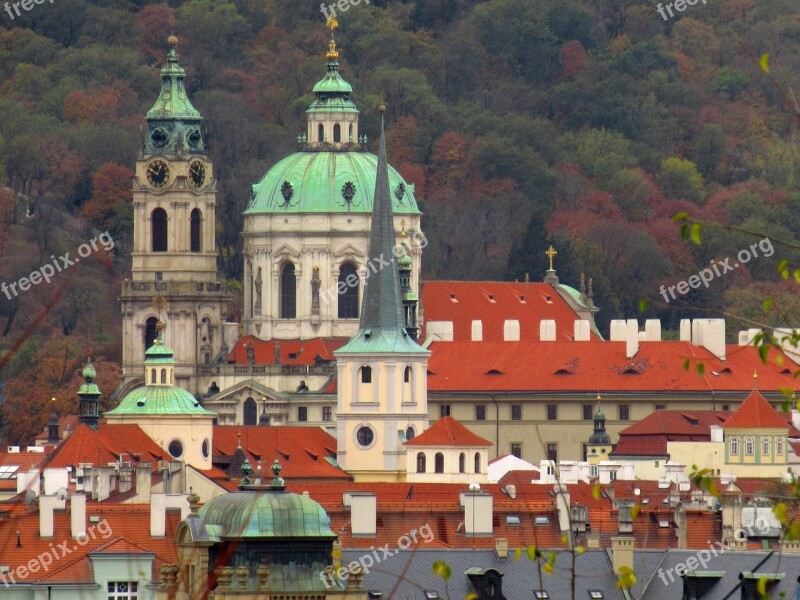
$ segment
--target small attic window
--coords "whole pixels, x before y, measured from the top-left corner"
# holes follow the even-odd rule
[[[721,368],[720,373],[726,374],[730,374],[732,372],[730,368],[728,367],[726,367],[722,369]]]
[[[458,300],[455,293],[451,293],[450,296],[449,295],[451,301],[455,303],[458,303]]]
[[[545,296],[545,299],[546,303],[550,304],[554,303],[552,301],[552,297],[548,295],[549,296]]]
[[[554,372],[554,374],[559,375],[575,374],[573,373],[575,372],[564,368],[561,368]]]
[[[790,369],[786,368],[779,373],[782,374],[790,374],[792,373]]]
[[[493,294],[489,294],[488,296],[488,300],[493,303],[497,302],[496,301],[495,298]]]
[[[293,353],[289,353],[287,357],[291,360],[296,360],[298,356],[299,353],[297,352]]]
[[[640,370],[633,366],[628,366],[622,370],[620,374],[641,374]]]
[[[147,399],[142,399],[137,401],[137,406],[141,407],[145,406],[146,400]]]
[[[490,370],[485,373],[485,374],[490,375],[497,375],[504,374],[503,372],[497,369],[490,369]]]
[[[524,295],[520,295],[519,297],[519,301],[524,304],[524,303],[528,303],[527,302]]]

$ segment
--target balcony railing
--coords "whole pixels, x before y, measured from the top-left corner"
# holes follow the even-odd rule
[[[201,376],[246,376],[269,375],[309,375],[330,376],[336,372],[336,364],[306,365],[255,365],[225,364],[223,365],[199,365],[197,368],[197,374]]]

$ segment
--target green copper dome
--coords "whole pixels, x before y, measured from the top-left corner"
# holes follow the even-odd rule
[[[131,391],[120,403],[116,408],[103,414],[111,416],[128,415],[196,415],[212,416],[216,414],[203,408],[195,397],[187,391],[177,386],[166,386],[148,385]]]
[[[336,537],[330,528],[330,519],[322,507],[309,497],[282,491],[254,491],[242,490],[221,495],[211,499],[199,510],[198,516],[202,518],[207,530],[215,532],[219,538],[332,538]]]
[[[377,156],[364,152],[322,152],[296,152],[276,163],[252,189],[251,201],[243,214],[312,212],[329,213],[371,213],[377,172]],[[392,199],[393,211],[398,214],[420,214],[415,198],[413,185],[407,183],[395,169],[389,167],[389,183]]]

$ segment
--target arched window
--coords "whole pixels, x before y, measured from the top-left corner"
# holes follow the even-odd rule
[[[744,439],[745,453],[746,456],[752,456],[754,453],[754,438],[751,436],[749,436]]]
[[[417,473],[426,473],[426,454],[420,451],[417,455]]]
[[[190,252],[202,252],[202,233],[201,229],[202,221],[202,215],[199,209],[196,208],[192,210],[190,217]]]
[[[459,473],[464,473],[466,472],[465,461],[465,455],[462,451],[459,456]]]
[[[333,132],[333,142],[336,143],[341,142],[341,130],[340,123],[339,125],[338,123],[334,125]]]
[[[320,123],[318,126],[318,142],[322,143],[324,140],[324,129],[323,124]]]
[[[771,451],[770,445],[770,438],[767,436],[765,436],[762,441],[762,456],[769,456]]]
[[[151,215],[152,239],[152,252],[166,252],[168,249],[168,237],[167,214],[165,210],[161,208],[156,208]]]
[[[729,445],[729,454],[732,456],[739,456],[739,438],[735,436],[730,438]]]
[[[476,452],[474,456],[474,472],[477,473],[481,473],[481,466],[480,453]]]
[[[415,436],[415,432],[413,427],[409,426],[406,431],[405,433],[406,439],[407,441],[413,439]]]
[[[361,383],[372,383],[372,371],[371,367],[365,366],[360,369],[360,377]]]
[[[156,384],[157,382],[157,370],[155,369],[151,369],[151,373],[150,382],[152,384]]]
[[[338,281],[338,318],[343,319],[355,319],[359,318],[359,308],[358,304],[360,283],[356,268],[353,264],[346,262],[340,266]]]
[[[243,411],[244,425],[257,425],[257,406],[255,401],[252,397],[248,397],[245,401],[243,407]]]
[[[436,453],[435,458],[435,473],[444,473],[444,455],[441,453]]]
[[[410,366],[406,366],[404,370],[404,381],[405,383],[409,383],[411,382],[411,378],[412,370]]]
[[[291,319],[296,318],[296,285],[295,266],[291,263],[287,263],[283,268],[281,272],[280,318]]]
[[[144,346],[145,352],[152,346],[156,339],[158,335],[156,325],[158,323],[158,319],[155,317],[151,317],[146,320],[144,330]]]
[[[162,384],[167,384],[167,372],[165,368],[162,368],[160,372],[160,380]]]
[[[784,452],[784,439],[783,437],[779,437],[777,438],[776,439],[776,456],[783,456]]]
[[[348,141],[352,142],[353,140],[353,126],[351,123],[349,126],[348,133],[349,139]]]

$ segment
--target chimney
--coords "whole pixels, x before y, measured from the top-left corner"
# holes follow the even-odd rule
[[[520,341],[520,324],[518,320],[508,319],[504,321],[504,341]]]
[[[46,495],[54,495],[59,489],[68,487],[69,483],[69,475],[66,468],[48,468],[44,470],[44,489],[43,493]]]
[[[483,329],[481,320],[472,320],[471,327],[471,341],[483,341]]]
[[[508,540],[505,538],[496,538],[495,545],[495,551],[498,558],[504,559],[508,559]]]
[[[719,425],[710,425],[710,442],[723,442],[723,428]],[[794,414],[793,417],[794,420]]]
[[[152,493],[150,497],[150,503],[151,507],[150,516],[150,533],[151,537],[164,537],[166,534],[166,495],[162,493]]]
[[[31,469],[26,472],[18,472],[16,477],[17,485],[17,494],[22,493],[32,489],[36,495],[39,496],[41,492],[40,485],[40,469]]]
[[[377,534],[377,499],[375,493],[365,492],[345,492],[343,495],[343,506],[350,508],[351,521],[350,522],[350,529],[353,536],[362,536],[375,537]]]
[[[661,323],[659,319],[647,319],[645,322],[645,341],[649,341],[658,342],[662,340],[662,334]]]
[[[625,341],[626,339],[627,325],[625,320],[619,319],[615,319],[610,321],[610,341]]]
[[[436,341],[453,341],[454,337],[453,328],[453,321],[429,321],[426,326],[426,330],[427,336],[432,338]]]
[[[792,343],[791,338],[796,330],[789,328],[775,328],[773,333],[784,352],[796,361],[800,360],[800,346],[796,346]]]
[[[556,495],[560,532],[571,532],[570,523],[570,494],[566,486],[558,483],[553,488]]]
[[[599,549],[601,546],[600,542],[601,538],[599,533],[593,532],[595,533],[588,533],[586,537],[587,539],[587,545],[586,543],[588,549]]]
[[[740,537],[743,531],[742,524],[742,519],[743,499],[741,493],[721,493],[720,501],[722,516],[722,539],[728,548],[741,549],[746,549],[746,538],[743,540],[737,537],[737,533]]]
[[[746,330],[741,330],[738,335],[738,345],[743,346],[750,345],[753,341],[755,337],[762,330],[755,328],[751,328]]]
[[[136,469],[136,491],[139,502],[149,502],[152,484],[152,464],[149,462],[141,462]]]
[[[634,357],[638,352],[639,348],[638,323],[637,319],[628,319],[626,325],[626,357],[630,359]]]
[[[540,320],[540,341],[556,341],[556,324],[554,320]]]
[[[692,323],[690,319],[681,319],[680,324],[680,341],[685,342],[692,342]]]
[[[697,345],[701,345],[721,360],[726,360],[725,325],[724,319],[695,319],[694,323],[697,327],[696,331],[693,327],[693,333],[697,332],[699,336],[698,340],[694,339],[694,335],[692,341]]]
[[[612,538],[613,569],[618,576],[624,566],[633,571],[634,538],[627,536],[616,536]]]
[[[478,491],[470,491],[460,493],[460,504],[464,511],[464,530],[466,535],[473,536],[491,536],[493,533],[493,497],[490,493]]]
[[[239,323],[231,322],[227,322],[223,324],[223,343],[229,350],[233,349],[239,337]]]
[[[574,320],[574,341],[590,341],[590,324],[588,320],[580,319]]]
[[[54,510],[59,501],[55,496],[50,496],[42,495],[39,499],[39,515],[40,537],[45,538],[50,538],[54,537]]]
[[[73,538],[84,537],[86,536],[86,498],[85,494],[75,494],[70,498],[71,508],[70,518],[71,526],[71,534]]]

